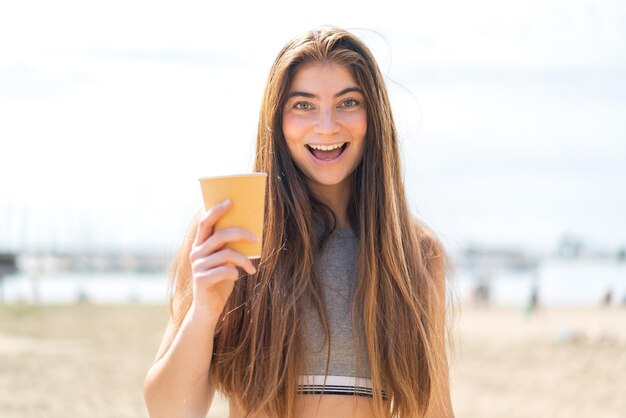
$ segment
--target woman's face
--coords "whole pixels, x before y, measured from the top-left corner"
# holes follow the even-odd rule
[[[282,128],[292,159],[306,177],[310,186],[318,190],[320,186],[333,186],[346,183],[362,158],[367,125],[365,99],[362,91],[355,81],[347,67],[330,62],[304,64],[298,69],[288,90],[287,99],[283,106],[283,117]]]

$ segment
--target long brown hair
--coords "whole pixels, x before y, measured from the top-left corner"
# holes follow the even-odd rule
[[[443,307],[445,303],[442,280],[446,254],[436,239],[413,218],[408,208],[400,167],[398,139],[383,78],[372,54],[358,38],[346,31],[331,28],[307,33],[288,43],[279,54],[271,69],[263,98],[259,120],[254,170],[268,173],[263,253],[254,275],[245,274],[235,285],[216,330],[210,375],[217,387],[248,413],[263,411],[273,417],[295,417],[298,376],[307,373],[305,347],[300,334],[303,302],[310,299],[317,310],[329,341],[329,323],[321,288],[313,268],[326,240],[337,224],[333,212],[310,192],[303,175],[291,159],[282,131],[282,109],[292,79],[301,64],[332,62],[346,66],[364,92],[367,112],[367,130],[363,157],[352,176],[352,193],[348,211],[349,220],[359,240],[358,261],[358,281],[352,310],[353,324],[357,324],[357,340],[364,336],[371,372],[376,416],[422,417],[433,404],[444,402],[445,393],[436,380],[447,374]],[[171,315],[180,325],[191,303],[190,234],[173,265]],[[195,221],[190,228],[191,235],[195,229]]]

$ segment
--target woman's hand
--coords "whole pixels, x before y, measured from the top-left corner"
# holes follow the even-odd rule
[[[244,255],[236,251],[222,248],[229,242],[242,241],[254,242],[258,239],[253,233],[241,228],[229,228],[215,232],[214,227],[219,218],[225,214],[232,205],[229,199],[207,210],[202,217],[199,222],[194,243],[190,253],[193,279],[193,300],[191,309],[197,314],[205,314],[217,319],[223,310],[227,300],[233,290],[234,282],[240,278],[236,267],[240,267],[250,274],[255,274],[256,270],[251,261]]]

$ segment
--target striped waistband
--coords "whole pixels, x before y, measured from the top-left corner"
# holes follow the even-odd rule
[[[352,395],[373,397],[372,384],[370,379],[347,376],[304,375],[299,377],[299,382],[297,388],[298,393],[305,394],[320,394],[343,395]],[[383,398],[386,398],[386,393],[382,391]]]

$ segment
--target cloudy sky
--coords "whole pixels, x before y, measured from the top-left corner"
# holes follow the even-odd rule
[[[350,29],[371,47],[387,77],[403,147],[403,165],[413,211],[438,232],[450,249],[472,242],[550,250],[564,234],[582,238],[593,246],[613,249],[626,244],[626,41],[626,2],[604,0],[484,1],[349,2],[320,1],[296,7],[293,2],[87,1],[23,1],[0,5],[0,249],[76,248],[174,249],[188,221],[201,204],[197,177],[250,171],[261,93],[271,62],[284,43],[302,31],[328,24]]]

